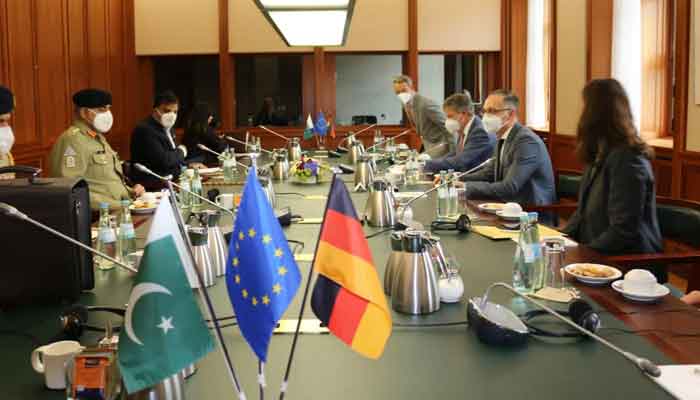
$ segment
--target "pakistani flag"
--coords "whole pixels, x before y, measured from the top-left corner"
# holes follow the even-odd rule
[[[169,198],[165,196],[156,211],[148,237],[143,256],[129,299],[123,328],[120,333],[118,355],[120,369],[127,391],[131,393],[150,387],[175,374],[204,356],[214,348],[214,343],[193,295],[186,270],[192,268],[188,261],[186,246],[178,228]]]
[[[304,140],[308,140],[312,138],[314,134],[314,124],[310,114],[307,116],[306,127],[303,134],[303,138]]]

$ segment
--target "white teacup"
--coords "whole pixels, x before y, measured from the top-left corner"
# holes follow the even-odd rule
[[[31,363],[33,367],[37,372],[45,375],[45,383],[48,389],[58,390],[66,388],[66,362],[84,349],[78,341],[59,341],[51,344],[39,347],[32,352],[31,359]]]
[[[501,214],[506,217],[516,218],[519,217],[522,212],[522,207],[517,203],[510,202],[512,203],[507,203],[503,206]]]
[[[233,210],[234,208],[234,202],[235,194],[231,193],[224,193],[226,194],[221,194],[216,197],[215,202],[222,207],[228,210]]]
[[[642,295],[654,295],[657,283],[657,279],[651,272],[641,269],[634,269],[629,271],[625,274],[623,286],[625,291]]]

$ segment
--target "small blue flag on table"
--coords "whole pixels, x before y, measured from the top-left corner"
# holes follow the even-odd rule
[[[269,202],[259,183],[255,169],[251,169],[247,178],[232,235],[227,263],[226,280],[230,299],[236,314],[240,331],[259,359],[266,363],[268,347],[273,330],[293,299],[301,281],[301,275],[286,238]]]
[[[329,125],[325,117],[323,112],[319,112],[314,128],[315,132],[320,136],[322,137],[326,135],[329,128]]]

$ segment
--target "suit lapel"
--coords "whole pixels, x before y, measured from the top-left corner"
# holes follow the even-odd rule
[[[499,160],[497,175],[499,181],[503,179],[503,173],[506,160],[508,160],[508,165],[510,165],[511,156],[513,149],[513,143],[521,127],[517,122],[513,126],[507,138],[503,143],[502,158],[498,152]]]
[[[603,162],[599,162],[591,165],[591,166],[584,175],[582,180],[580,205],[582,209],[587,202],[587,198],[593,185],[603,166]]]

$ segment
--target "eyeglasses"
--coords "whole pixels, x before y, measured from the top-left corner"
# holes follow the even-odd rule
[[[482,110],[484,114],[485,113],[495,113],[505,111],[513,111],[513,109],[511,108],[492,109],[486,109],[486,108]]]

